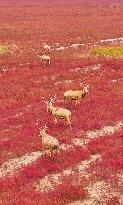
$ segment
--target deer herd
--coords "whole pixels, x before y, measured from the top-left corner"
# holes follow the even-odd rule
[[[38,56],[41,60],[43,62],[44,66],[50,65],[50,46],[45,43],[47,42],[43,43],[43,50],[44,48],[43,55],[42,56],[38,55]]]
[[[66,120],[67,123],[72,130],[71,117],[71,111],[70,111],[67,109],[59,107],[55,107],[53,104],[53,100],[51,97],[50,100],[46,102],[47,110],[48,113],[49,111],[52,115],[54,119],[54,123],[56,124],[58,119],[62,119]],[[58,151],[60,146],[59,142],[55,137],[51,136],[50,135],[46,133],[46,128],[47,130],[46,124],[44,127],[40,128],[39,127],[40,133],[39,135],[42,141],[43,149],[47,149],[50,150],[50,154],[57,150]],[[81,99],[88,93],[89,85],[85,85],[81,90],[75,90],[77,91],[71,90],[69,90],[64,93],[64,100],[69,99],[69,100],[73,100],[75,101],[75,105],[80,104]],[[44,48],[43,55],[38,57],[42,58],[41,59],[42,62],[43,60],[44,66],[51,64],[50,63],[50,46],[45,43],[43,44]],[[81,82],[80,85],[82,85]]]

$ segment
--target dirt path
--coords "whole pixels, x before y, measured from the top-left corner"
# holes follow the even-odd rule
[[[97,204],[103,205],[107,205],[107,203],[106,202],[114,197],[120,198],[119,199],[119,201],[120,205],[122,205],[123,203],[123,197],[115,190],[108,184],[105,181],[101,180],[103,181],[98,181],[94,183],[92,183],[87,187],[88,191],[89,197],[88,199],[84,199],[82,202],[81,200],[75,201],[74,202],[67,204],[70,205],[99,205]]]
[[[57,185],[55,184],[60,184],[61,182],[61,180],[63,175],[68,175],[73,173],[73,171],[72,167],[70,167],[66,169],[59,173],[55,174],[51,174],[44,177],[37,183],[36,188],[38,190],[43,191],[47,191],[48,189],[52,189],[54,188],[54,184]],[[90,163],[91,163],[97,160],[98,159],[100,159],[100,155],[92,155],[91,158],[88,159],[84,161],[82,161],[75,166],[75,168],[77,168],[79,172],[78,172],[81,178],[81,174],[83,176],[89,175],[88,174],[86,171],[86,169],[89,167]]]

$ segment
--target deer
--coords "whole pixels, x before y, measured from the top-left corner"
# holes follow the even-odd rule
[[[44,64],[44,66],[50,65],[50,56],[49,55],[45,55],[44,52],[42,56],[38,55],[38,58],[39,56],[41,60]]]
[[[42,140],[43,148],[43,149],[47,149],[50,150],[51,153],[53,153],[59,149],[60,145],[58,140],[54,137],[46,133],[47,128],[46,124],[45,126],[42,127],[44,128],[39,128],[40,134],[39,135]]]
[[[87,85],[85,86],[80,90],[72,91],[74,90],[69,90],[64,93],[64,99],[69,99],[74,100],[77,102],[74,104],[78,104],[79,102],[79,105],[81,100],[88,92],[89,85]]]
[[[59,107],[57,107],[53,106],[51,98],[47,103],[47,112],[50,112],[54,118],[54,123],[56,124],[58,119],[65,119],[70,127],[71,128],[72,128],[71,121],[71,112],[67,109]]]

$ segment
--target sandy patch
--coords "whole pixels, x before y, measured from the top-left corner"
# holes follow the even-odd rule
[[[86,144],[88,144],[91,138],[92,140],[93,138],[107,135],[111,135],[118,131],[118,130],[122,129],[123,125],[123,122],[121,121],[120,121],[118,122],[113,126],[106,126],[99,130],[88,131],[85,133],[85,137],[83,139],[81,138],[77,138],[77,137],[72,140],[73,144],[78,145],[85,147],[86,147]]]
[[[15,171],[19,171],[17,170],[24,166],[26,166],[31,163],[33,162],[44,154],[44,152],[38,151],[39,152],[35,151],[37,152],[33,152],[29,154],[25,154],[24,156],[12,159],[7,162],[4,162],[0,168],[0,177],[5,177],[7,175],[12,175]]]
[[[68,47],[61,46],[55,49],[55,50],[59,51],[64,50]]]
[[[121,129],[123,126],[123,121],[121,121],[117,122],[114,126],[106,126],[99,130],[89,131],[86,133],[86,136],[89,138],[94,138],[100,136],[108,135],[113,134],[117,131]]]
[[[117,79],[113,79],[111,80],[113,83],[121,81],[123,81],[123,78],[119,78]]]
[[[81,46],[85,46],[85,44],[79,43],[80,44],[75,43],[71,45],[68,47],[77,48]]]
[[[123,37],[119,37],[121,38],[108,39],[100,40],[101,43],[108,42],[112,42],[110,43],[115,42],[122,42],[123,41]]]
[[[93,70],[93,71],[98,70],[101,68],[101,64],[96,64],[94,65],[82,67],[78,67],[73,69],[73,70],[83,72],[81,73],[85,73]]]

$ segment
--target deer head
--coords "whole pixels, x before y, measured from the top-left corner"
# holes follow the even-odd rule
[[[40,136],[44,135],[46,130],[47,130],[47,126],[46,125],[41,128],[39,128],[40,134]]]

